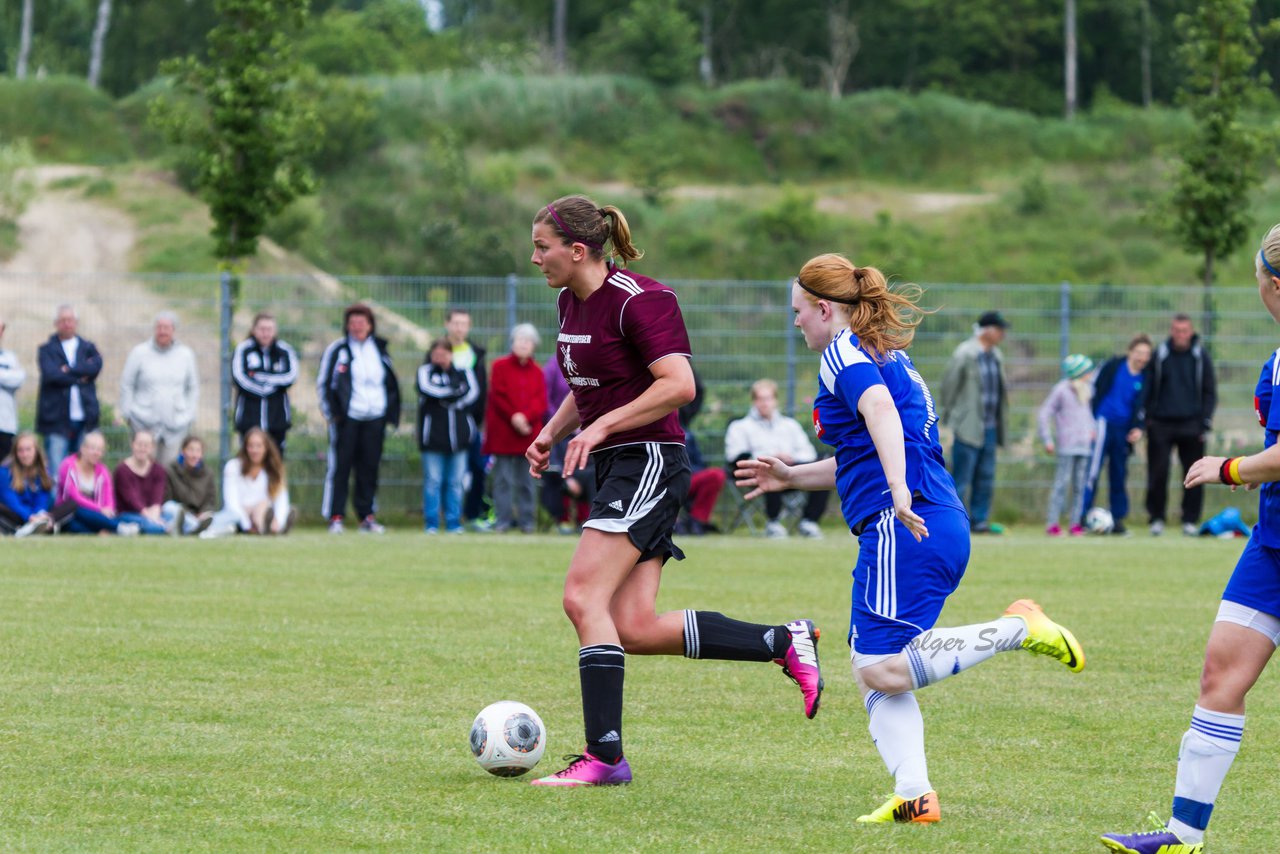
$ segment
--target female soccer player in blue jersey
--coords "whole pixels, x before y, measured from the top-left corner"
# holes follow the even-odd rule
[[[611,258],[639,259],[625,218],[616,207],[600,207],[582,196],[569,196],[543,207],[534,219],[532,260],[558,294],[557,358],[571,392],[525,453],[535,478],[547,468],[552,448],[580,426],[582,430],[568,442],[561,475],[567,478],[592,459],[598,489],[566,577],[563,605],[580,638],[579,667],[587,747],[564,770],[532,782],[544,786],[612,785],[631,782],[631,771],[621,749],[624,652],[750,661],[774,661],[800,685],[808,718],[817,713],[822,685],[816,650],[818,633],[809,619],[776,625],[743,623],[715,612],[685,610],[657,614],[655,605],[663,565],[668,557],[684,557],[670,537],[690,484],[690,469],[677,410],[696,394],[688,338],[675,292],[658,282],[614,265]]]
[[[792,286],[792,307],[808,348],[822,353],[813,417],[818,437],[836,449],[835,458],[793,467],[769,456],[738,464],[738,485],[756,487],[747,497],[778,490],[838,488],[844,516],[860,546],[853,574],[850,638],[855,676],[869,716],[869,731],[896,785],[893,797],[858,822],[934,822],[940,820],[939,800],[928,778],[921,713],[913,691],[947,678],[1007,650],[1022,648],[1057,658],[1075,672],[1084,668],[1084,653],[1069,631],[1050,620],[1034,601],[1018,600],[995,621],[953,628],[933,627],[949,594],[955,590],[965,570],[970,551],[968,518],[943,461],[933,397],[905,351],[923,314],[915,305],[920,288],[890,289],[883,274],[874,267],[857,267],[842,255],[826,254],[807,261]]]
[[[1192,464],[1183,483],[1187,489],[1212,482],[1260,489],[1258,521],[1225,589],[1208,641],[1198,698],[1180,747],[1170,821],[1165,825],[1153,815],[1154,830],[1132,834],[1105,834],[1101,840],[1109,850],[1137,854],[1199,854],[1214,802],[1239,748],[1245,722],[1245,699],[1280,643],[1280,448],[1276,447],[1280,429],[1280,350],[1275,350],[1265,361],[1255,390],[1255,408],[1265,433],[1263,450],[1257,454],[1232,458],[1205,457]],[[1280,224],[1268,232],[1254,261],[1262,306],[1280,323]]]

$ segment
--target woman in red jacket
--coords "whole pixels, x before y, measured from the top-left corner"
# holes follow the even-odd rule
[[[546,390],[542,369],[532,357],[540,339],[535,327],[526,323],[515,326],[511,334],[511,354],[493,361],[485,417],[485,431],[482,452],[493,457],[491,490],[496,516],[495,532],[507,531],[517,524],[523,533],[533,533],[536,516],[536,481],[529,472],[525,451],[543,427],[546,403]]]

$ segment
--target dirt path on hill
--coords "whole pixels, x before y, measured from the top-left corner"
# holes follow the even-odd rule
[[[34,404],[39,381],[35,352],[54,330],[52,320],[58,304],[74,304],[80,319],[80,333],[97,345],[104,358],[104,369],[98,381],[99,398],[113,406],[119,398],[119,377],[130,348],[149,337],[155,315],[163,310],[176,308],[180,320],[178,338],[196,352],[202,387],[197,425],[217,424],[219,366],[216,328],[182,317],[185,312],[128,275],[137,232],[131,219],[122,212],[83,197],[81,187],[59,189],[50,185],[62,179],[99,176],[101,171],[91,167],[51,165],[36,167],[37,194],[19,221],[19,249],[13,257],[0,264],[0,313],[8,323],[2,346],[15,352],[28,372],[27,380],[19,394],[20,403]]]

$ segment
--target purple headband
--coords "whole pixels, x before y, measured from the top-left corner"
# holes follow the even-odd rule
[[[564,235],[574,242],[581,243],[595,250],[599,251],[603,251],[603,245],[595,242],[584,239],[575,234],[563,221],[559,216],[553,206],[549,204],[547,210]]]

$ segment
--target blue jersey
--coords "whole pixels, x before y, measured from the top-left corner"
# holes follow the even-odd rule
[[[880,460],[868,429],[856,408],[863,393],[874,385],[887,387],[900,416],[904,432],[907,485],[920,500],[963,509],[951,477],[947,471],[939,440],[936,407],[927,386],[904,351],[891,351],[880,365],[860,344],[855,334],[842,329],[822,353],[819,390],[814,406],[814,423],[818,438],[836,449],[836,482],[844,517],[851,529],[893,504]]]
[[[1134,418],[1133,405],[1145,381],[1145,372],[1139,371],[1136,375],[1129,372],[1127,363],[1122,363],[1116,371],[1114,380],[1106,396],[1098,405],[1096,409],[1097,415],[1113,423],[1127,426]]]
[[[1264,449],[1274,446],[1280,433],[1280,396],[1273,392],[1280,383],[1280,350],[1276,350],[1264,363],[1255,392],[1255,406],[1259,420],[1265,431]],[[1261,544],[1270,548],[1280,548],[1280,482],[1261,485],[1259,500],[1259,519],[1256,532]]]

